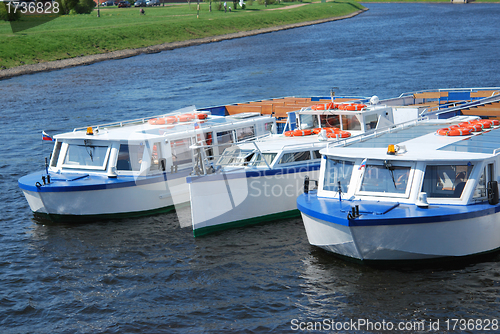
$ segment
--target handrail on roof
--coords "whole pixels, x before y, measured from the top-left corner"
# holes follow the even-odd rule
[[[147,119],[148,120],[154,118],[166,117],[171,116],[177,116],[183,114],[178,112],[173,112],[175,113],[169,113],[152,116],[145,117],[134,119],[127,120],[123,121],[119,121],[89,126],[74,128],[73,132],[75,132],[79,130],[85,130],[89,127],[100,129],[100,128],[109,127],[116,127],[114,126],[122,127],[126,125],[137,123],[145,123]],[[196,108],[188,112],[186,113],[192,113],[197,111],[197,109]],[[190,122],[185,122],[182,124],[187,124]]]
[[[419,122],[430,119],[426,116],[422,117],[419,117],[416,119],[385,128],[381,129],[374,129],[358,135],[347,138],[341,139],[336,142],[332,142],[327,144],[326,149],[328,154],[331,146],[335,147],[342,146],[346,146],[351,143],[360,142],[371,138],[372,137],[376,138],[377,137],[390,132],[402,130],[406,128],[416,126]]]
[[[418,93],[428,92],[432,92],[439,91],[437,92],[452,91],[468,91],[473,92],[471,91],[494,90],[500,90],[500,87],[473,87],[469,88],[454,88],[436,89],[420,90],[408,92],[401,93],[399,97],[409,96]]]

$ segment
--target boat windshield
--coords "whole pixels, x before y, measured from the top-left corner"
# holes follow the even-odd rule
[[[63,167],[68,168],[93,169],[97,169],[102,170],[105,168],[109,153],[109,146],[84,145],[68,144],[68,146],[65,157],[63,163]]]
[[[407,166],[394,166],[388,162],[386,162],[382,165],[377,165],[367,164],[364,172],[363,179],[361,184],[360,191],[380,193],[388,193],[405,194],[407,189],[411,167]]]
[[[310,151],[300,151],[298,152],[284,153],[279,162],[281,164],[289,163],[306,161],[311,159]]]
[[[116,168],[119,171],[139,171],[141,166],[144,150],[144,145],[120,144],[117,161]]]
[[[260,153],[262,154],[258,154],[253,163],[254,166],[260,167],[261,166],[266,167],[269,165],[270,167],[277,154],[278,153]],[[267,165],[266,163],[267,161]]]
[[[342,115],[342,129],[345,130],[361,130],[361,125],[356,115]]]
[[[428,198],[460,198],[462,194],[465,185],[469,177],[473,167],[470,163],[469,165],[427,165],[426,168],[421,191],[426,192]]]
[[[335,127],[340,128],[340,116],[338,115],[320,115],[321,128],[322,127]]]
[[[231,147],[223,151],[222,155],[217,162],[216,165],[224,167],[229,165],[236,166],[243,166],[247,165],[252,158],[254,154],[254,150],[241,150],[237,147]]]
[[[300,126],[301,129],[308,129],[320,127],[319,126],[317,115],[305,114],[299,114]]]
[[[326,161],[326,166],[324,175],[323,190],[330,191],[338,191],[340,182],[340,188],[343,193],[347,192],[349,186],[354,164],[352,161],[340,160],[336,160],[328,158]]]

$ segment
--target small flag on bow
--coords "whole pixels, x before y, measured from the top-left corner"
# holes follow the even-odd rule
[[[362,170],[361,169],[366,167],[367,158],[365,158],[361,163],[358,169],[358,170]]]
[[[42,140],[47,141],[53,141],[55,140],[44,131],[42,131]]]

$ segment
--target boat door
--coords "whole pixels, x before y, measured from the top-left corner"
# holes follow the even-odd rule
[[[495,167],[493,161],[487,161],[481,171],[479,178],[474,190],[473,195],[473,201],[484,201],[493,197],[495,197],[495,192],[498,198],[498,187],[497,182],[495,176]]]
[[[167,148],[163,141],[159,140],[153,140],[148,143],[147,152],[144,157],[145,161],[149,161],[149,170],[148,174],[154,174],[166,172],[169,167],[168,162],[166,158],[165,152]]]

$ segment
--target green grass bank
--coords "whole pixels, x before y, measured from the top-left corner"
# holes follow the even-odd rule
[[[196,3],[150,8],[145,8],[145,15],[140,15],[139,8],[100,8],[100,17],[97,17],[97,10],[88,15],[65,15],[36,27],[16,33],[12,32],[10,22],[0,21],[0,69],[6,69],[28,64],[42,63],[57,60],[99,54],[120,50],[141,48],[159,44],[183,41],[296,23],[343,16],[365,8],[355,1],[333,1],[328,3],[290,2],[265,7],[256,3],[243,10],[235,10],[226,13],[216,10],[216,2],[212,2],[212,11],[209,12],[209,3],[201,3],[198,19]],[[228,6],[232,6],[232,2],[228,2]]]

